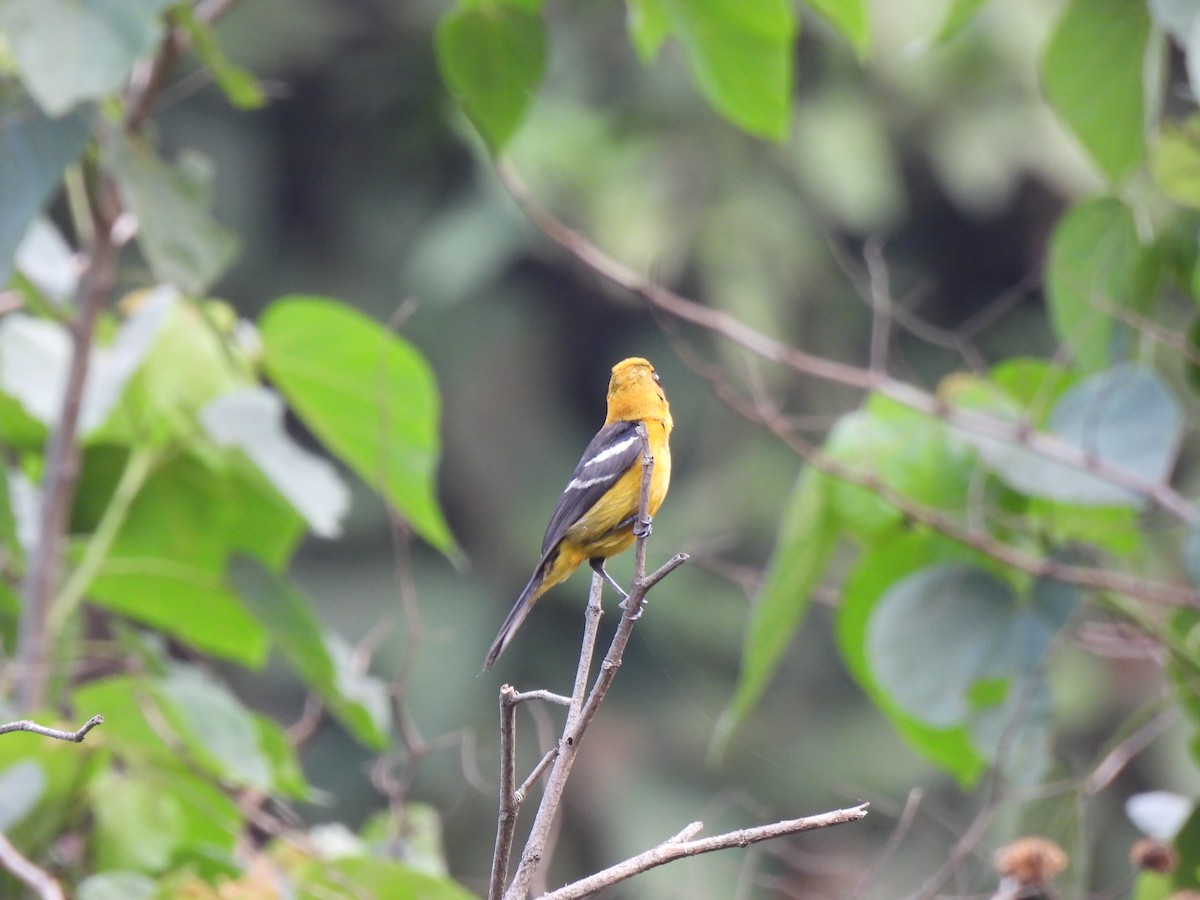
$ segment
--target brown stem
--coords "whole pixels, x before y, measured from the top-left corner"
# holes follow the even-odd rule
[[[47,627],[50,606],[59,585],[70,514],[79,477],[80,457],[78,430],[93,338],[97,321],[117,285],[117,247],[111,235],[115,212],[99,175],[93,176],[91,194],[93,237],[88,269],[82,283],[78,315],[71,324],[72,355],[59,420],[48,430],[37,543],[31,557],[22,590],[22,613],[19,626],[17,648],[19,680],[17,694],[17,708],[27,712],[44,705],[52,638]]]

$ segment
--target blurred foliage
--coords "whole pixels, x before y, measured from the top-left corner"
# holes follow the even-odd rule
[[[986,852],[1031,829],[1063,842],[1074,860],[1063,893],[1131,890],[1125,850],[1139,829],[1187,849],[1197,816],[1200,632],[1194,611],[1053,581],[1054,566],[1084,567],[1162,586],[1200,585],[1194,515],[1198,261],[1195,4],[1167,0],[714,2],[650,0],[568,6],[528,0],[392,3],[318,0],[112,4],[0,1],[0,349],[0,614],[7,704],[22,693],[21,584],[37,552],[39,499],[96,247],[93,214],[118,203],[119,279],[97,323],[78,430],[82,454],[63,577],[47,608],[53,666],[44,710],[8,710],[53,724],[106,715],[82,746],[15,734],[0,739],[0,830],[82,898],[294,896],[458,897],[483,888],[494,833],[495,682],[475,675],[493,629],[531,566],[547,510],[600,416],[607,367],[626,354],[653,358],[676,414],[674,487],[650,542],[654,557],[686,548],[695,560],[660,586],[572,781],[550,885],[637,853],[702,815],[710,831],[871,799],[868,821],[761,855],[717,854],[642,875],[629,896],[903,896],[927,884],[976,815],[991,817],[977,854],[947,875],[959,894],[995,890]],[[659,318],[548,247],[501,189],[492,164],[502,154],[545,206],[623,263],[777,339],[880,375],[880,322],[889,332],[886,385],[871,396],[769,364],[716,335]],[[499,673],[522,687],[566,688],[579,626],[574,581],[547,597]],[[1139,898],[1195,884],[1194,853],[1174,875],[1137,877]],[[1128,816],[1122,801],[1151,788],[1175,798]],[[883,854],[913,790],[923,791],[911,824]],[[1055,459],[1022,443],[1035,430],[1061,450]],[[523,765],[541,755],[522,720]],[[0,894],[22,896],[18,883],[0,874]]]

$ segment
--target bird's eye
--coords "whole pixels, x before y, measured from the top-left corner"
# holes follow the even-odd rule
[[[657,372],[652,372],[652,377],[655,383],[661,384],[661,379]]]

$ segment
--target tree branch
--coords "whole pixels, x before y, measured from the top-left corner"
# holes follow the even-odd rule
[[[104,722],[104,717],[100,715],[95,715],[75,731],[67,731],[49,728],[38,724],[30,720],[20,720],[0,725],[0,735],[15,732],[28,732],[55,739],[78,743],[82,742],[88,733],[94,728]]]
[[[8,839],[6,835],[0,832],[0,864],[20,881],[36,893],[41,900],[65,900],[62,890],[58,883],[51,875],[28,860]]]
[[[69,518],[79,475],[80,461],[78,430],[94,332],[100,315],[116,286],[118,248],[111,231],[117,214],[100,173],[94,173],[89,194],[93,236],[88,269],[81,285],[79,312],[70,326],[72,353],[57,426],[50,426],[47,440],[37,539],[22,588],[22,608],[17,641],[18,670],[17,705],[21,711],[31,711],[43,705],[48,677],[51,640],[48,624],[50,608],[60,580]]]
[[[544,895],[540,900],[576,900],[656,867],[680,858],[736,847],[745,847],[751,844],[805,831],[830,827],[862,819],[866,816],[869,804],[864,802],[856,806],[792,820],[738,830],[706,838],[687,840],[702,827],[702,823],[694,823],[678,835],[647,851],[586,878]]]
[[[952,407],[943,398],[873,368],[867,369],[814,355],[762,334],[724,311],[712,309],[654,283],[603,252],[585,236],[560,221],[538,204],[511,164],[502,161],[496,165],[500,180],[531,221],[548,237],[603,278],[648,302],[653,308],[679,320],[694,324],[796,372],[863,391],[876,393],[970,433],[1022,447],[1051,460],[1082,470],[1154,503],[1189,525],[1197,519],[1197,506],[1166,483],[1146,480],[1125,470],[1104,463],[1094,455],[1049,433],[1039,432],[1027,421],[1011,421],[989,413]]]

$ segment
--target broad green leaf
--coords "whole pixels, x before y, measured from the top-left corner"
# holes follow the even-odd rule
[[[835,27],[840,34],[853,46],[857,55],[862,60],[866,55],[870,39],[868,12],[865,0],[806,0],[806,4],[818,12]]]
[[[1023,780],[1038,778],[1049,757],[1050,699],[1048,687],[1035,670],[1075,605],[1074,589],[1054,582],[1036,582],[1027,602],[1020,602],[1009,585],[984,570],[963,564],[940,564],[921,569],[893,583],[879,600],[867,626],[867,656],[877,682],[906,714],[938,730],[966,725],[973,749],[994,763],[1003,745],[1006,768]],[[1030,677],[1038,679],[1032,686],[1025,683]]]
[[[89,776],[104,740],[102,734],[107,724],[92,732],[84,744],[55,741],[30,733],[10,733],[0,737],[0,772],[3,780],[0,818],[3,822],[3,833],[16,845],[23,848],[43,848],[65,829],[74,827],[78,820],[77,805],[80,788]],[[85,719],[101,711],[100,707],[93,707],[76,721],[67,720],[50,710],[34,711],[33,719],[51,727],[74,729]],[[36,786],[38,796],[23,792]],[[31,810],[28,804],[32,798],[35,802]]]
[[[303,859],[291,873],[298,886],[298,900],[316,900],[320,898],[343,896],[345,884],[353,884],[357,892],[379,900],[475,900],[475,896],[448,878],[429,875],[396,861],[364,856],[353,856],[332,860]]]
[[[305,596],[277,575],[248,560],[235,563],[230,575],[246,605],[270,632],[275,644],[304,683],[321,698],[330,711],[358,741],[374,749],[381,749],[389,743],[390,716],[385,685],[380,680],[353,673],[345,646],[322,628]]]
[[[1111,182],[1119,182],[1139,161],[1143,152],[1144,110],[1143,66],[1151,23],[1144,3],[1121,0],[1072,0],[1053,34],[1043,61],[1043,80],[1047,97]]]
[[[77,900],[154,900],[158,895],[156,882],[148,876],[139,872],[121,871],[110,871],[89,876],[77,886]]]
[[[110,869],[139,871],[152,874],[164,871],[182,842],[184,830],[183,816],[178,798],[149,781],[110,766],[100,773],[90,784],[92,814],[95,819],[91,837],[91,848],[94,866],[100,870]]]
[[[268,792],[273,786],[273,770],[269,759],[258,746],[260,728],[250,711],[222,684],[194,666],[173,665],[167,675],[153,684],[167,718],[193,758],[220,781]]]
[[[220,576],[194,564],[158,557],[122,557],[104,563],[89,591],[89,599],[96,605],[158,629],[201,651],[252,668],[259,668],[265,663],[268,647],[266,633],[259,623],[247,614],[238,597],[227,589]]]
[[[1113,359],[1113,313],[1129,304],[1140,247],[1132,212],[1117,199],[1105,197],[1084,202],[1071,210],[1058,222],[1050,245],[1046,282],[1047,297],[1056,334],[1071,350],[1076,362],[1084,371],[1091,372],[1105,368]]]
[[[212,26],[199,20],[190,5],[175,5],[173,21],[182,26],[190,38],[192,50],[213,76],[218,86],[233,105],[240,109],[257,109],[266,102],[266,95],[256,78],[248,71],[230,62],[224,54]]]
[[[286,431],[284,403],[277,393],[262,387],[236,389],[215,399],[202,410],[200,418],[207,433],[219,446],[236,448],[242,451],[298,513],[302,514],[316,535],[328,538],[340,537],[342,521],[349,510],[349,489],[331,463],[300,446]]]
[[[6,0],[0,4],[0,26],[25,85],[36,100],[50,115],[61,115],[83,101],[102,98],[117,89],[126,79],[138,58],[151,51],[164,36],[164,23],[159,15],[175,0]]]
[[[442,817],[437,808],[427,803],[409,802],[404,804],[402,817],[389,810],[380,812],[367,821],[360,830],[361,838],[374,856],[386,857],[392,853],[398,841],[403,845],[405,862],[414,869],[429,875],[444,876],[448,874],[443,837]]]
[[[842,417],[832,430],[824,449],[829,457],[844,465],[851,473],[868,482],[878,482],[917,503],[938,508],[958,508],[965,500],[975,464],[969,449],[941,423],[884,397],[872,396],[865,408]],[[904,521],[904,513],[869,487],[835,479],[828,489],[829,507],[852,535],[866,541],[877,540]]]
[[[768,564],[762,588],[752,610],[744,641],[740,676],[735,694],[721,718],[714,744],[720,747],[758,701],[800,624],[809,604],[812,592],[825,574],[838,541],[839,533],[827,501],[827,480],[815,470],[806,467],[801,474],[787,508],[776,547]]]
[[[261,666],[267,651],[267,635],[222,582],[226,561],[232,548],[238,546],[241,505],[254,499],[241,496],[214,471],[192,456],[180,455],[151,472],[129,506],[125,519],[88,593],[93,602],[157,627],[198,648],[250,666]]]
[[[1106,467],[1150,484],[1161,483],[1169,479],[1182,438],[1182,412],[1169,387],[1152,370],[1128,363],[1084,379],[1062,395],[1049,416],[1046,431]],[[986,464],[1011,487],[1028,495],[1079,505],[1141,507],[1145,498],[1083,467],[1056,461],[1017,444],[963,432],[964,437],[975,445]]]
[[[514,5],[513,4],[460,5],[443,16],[436,33],[436,49],[439,68],[445,84],[482,135],[493,153],[499,154],[515,132],[525,114],[542,79],[547,55],[545,30],[539,14]]]
[[[58,423],[72,354],[72,341],[68,329],[58,322],[22,314],[13,314],[0,319],[0,390],[19,401],[29,415],[47,425]],[[125,321],[110,344],[93,348],[80,411],[79,431],[90,437],[102,426],[116,407],[133,375],[141,365],[177,298],[172,288],[165,288],[152,293],[145,304]]]
[[[1182,123],[1164,122],[1160,133],[1150,149],[1150,166],[1156,182],[1166,195],[1177,202],[1195,208],[1200,208],[1200,117],[1194,116]]]
[[[90,112],[80,111],[59,119],[50,119],[32,106],[0,102],[0,197],[4,198],[0,206],[0,289],[8,285],[12,271],[13,258],[30,225],[52,196],[67,166],[80,157],[87,141]],[[0,2],[0,28],[3,28],[6,5]]]
[[[39,762],[33,759],[24,759],[0,771],[0,830],[6,833],[11,833],[13,827],[35,808],[45,793],[46,785],[46,776],[43,768]]]
[[[72,250],[54,224],[46,217],[40,215],[34,218],[17,248],[14,262],[16,270],[43,299],[58,308],[65,308],[76,293],[81,275]]]
[[[168,310],[151,347],[99,438],[121,443],[165,445],[182,439],[191,440],[197,434],[199,410],[215,398],[230,391],[258,384],[257,374],[245,351],[236,344],[232,336],[238,317],[228,305],[219,301],[190,302],[181,299]],[[120,305],[140,315],[162,293],[177,293],[167,286],[126,296]]]
[[[114,134],[110,138],[107,150],[124,201],[138,221],[137,241],[156,276],[192,295],[201,295],[229,266],[238,251],[234,235],[214,221],[209,210],[211,173],[208,163],[195,155],[186,157],[180,166],[171,166],[158,157],[149,143],[136,137],[124,137]]]
[[[955,37],[976,15],[988,0],[952,0],[950,7],[943,21],[935,41],[938,45]]]
[[[964,787],[973,786],[986,769],[986,760],[972,744],[964,725],[937,728],[906,712],[892,696],[887,685],[879,682],[868,648],[868,627],[875,609],[890,587],[905,576],[933,563],[959,561],[969,557],[967,550],[945,539],[917,533],[908,533],[864,554],[847,577],[836,623],[836,634],[839,650],[851,674],[905,740],[923,756],[949,773]]]
[[[458,554],[435,497],[435,472],[440,452],[439,427],[439,399],[433,374],[420,354],[408,343],[351,308],[326,299],[293,297],[274,301],[260,321],[266,372],[305,424],[320,438],[324,446],[349,465],[365,482],[381,492],[412,525],[416,533],[447,554]]]
[[[671,33],[682,45],[691,71],[702,92],[718,112],[735,125],[756,136],[779,140],[786,136],[791,116],[794,47],[797,25],[793,8],[786,0],[758,0],[754,4],[736,0],[673,0],[667,7],[671,17]]]

